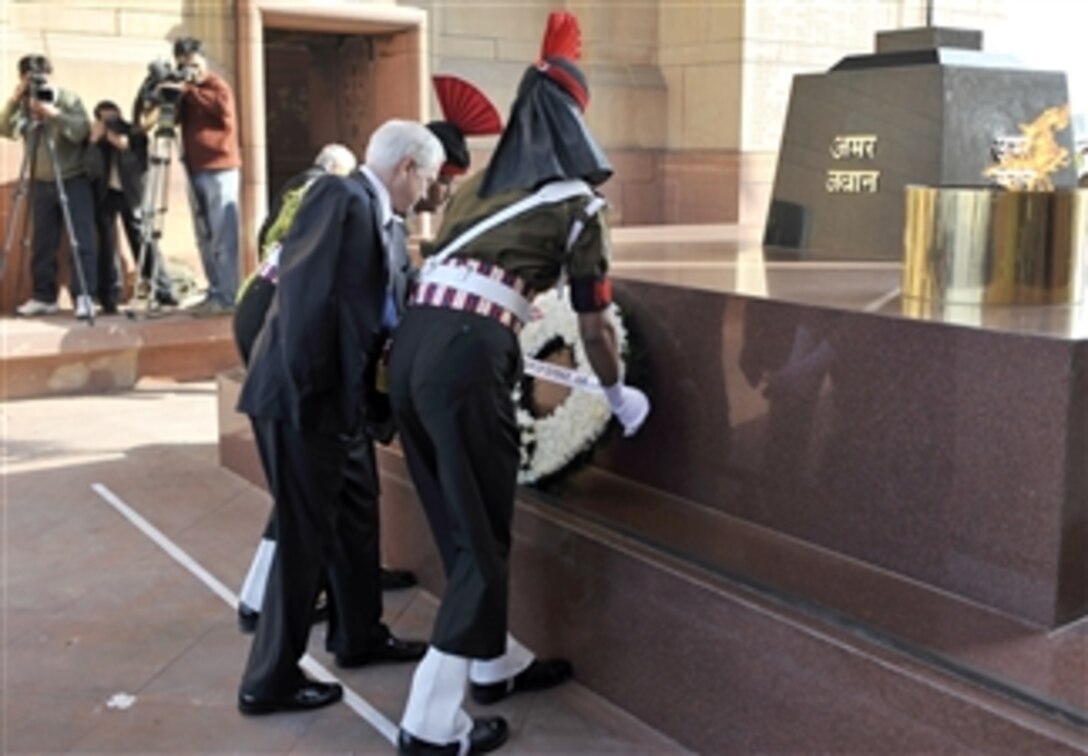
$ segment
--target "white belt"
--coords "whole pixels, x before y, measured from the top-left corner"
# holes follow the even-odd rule
[[[419,282],[421,287],[433,284],[442,286],[482,297],[511,312],[525,324],[531,319],[531,305],[528,299],[510,287],[494,279],[479,273],[464,265],[453,265],[439,264],[424,267]]]

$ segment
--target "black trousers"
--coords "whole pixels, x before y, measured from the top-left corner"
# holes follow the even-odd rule
[[[135,210],[129,205],[122,192],[109,188],[96,205],[95,220],[99,243],[97,260],[98,300],[103,307],[115,306],[119,300],[121,288],[121,270],[118,260],[117,220],[120,219],[133,262],[138,266],[142,243],[140,220]],[[160,249],[156,240],[150,238],[141,274],[148,281],[155,275],[155,290],[158,297],[172,296],[172,282],[164,264]]]
[[[448,583],[434,625],[432,645],[449,654],[478,659],[494,658],[505,653],[512,518],[520,450],[511,392],[521,372],[520,348],[513,332],[494,320],[470,313],[431,307],[410,307],[396,332],[390,365],[390,397],[407,463],[443,561]]]
[[[373,442],[364,434],[336,435],[298,429],[280,420],[252,418],[263,468],[273,495],[277,543],[261,613],[242,682],[242,690],[262,698],[290,694],[305,678],[297,663],[306,652],[316,597],[327,574],[330,610],[327,650],[341,656],[359,655],[388,632],[381,623],[382,603],[379,568],[378,491]]]
[[[67,233],[66,223],[63,215],[61,199],[54,181],[34,180],[32,188],[33,247],[31,265],[34,299],[49,303],[55,302],[58,296],[57,259],[62,229]],[[90,182],[84,175],[63,180],[64,192],[66,196],[79,256],[88,292],[81,291],[75,265],[71,265],[69,289],[73,296],[96,292],[97,256],[94,220],[94,201]]]

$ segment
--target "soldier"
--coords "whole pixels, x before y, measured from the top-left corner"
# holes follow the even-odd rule
[[[499,748],[509,735],[503,717],[470,718],[462,708],[467,681],[476,702],[489,705],[517,692],[549,688],[571,677],[572,666],[564,659],[538,660],[507,632],[508,568],[519,449],[511,392],[522,371],[517,331],[529,319],[531,296],[552,288],[565,274],[591,366],[605,387],[611,408],[629,436],[639,428],[650,410],[643,393],[622,383],[613,329],[603,311],[612,301],[607,271],[608,234],[603,201],[593,190],[613,173],[580,115],[589,98],[585,80],[575,64],[580,46],[577,22],[569,13],[551,15],[541,59],[525,73],[508,123],[487,171],[468,179],[453,197],[409,308],[396,333],[390,364],[391,402],[407,462],[443,561],[448,581],[427,653],[417,668],[400,727],[398,747],[400,754],[482,753]]]

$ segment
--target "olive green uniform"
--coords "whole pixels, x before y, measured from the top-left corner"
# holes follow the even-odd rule
[[[609,266],[610,240],[606,208],[587,218],[586,209],[592,199],[584,195],[557,203],[539,206],[500,225],[468,243],[455,255],[497,265],[519,276],[533,292],[544,292],[557,285],[565,265],[572,287],[572,298],[580,297],[585,289],[601,285],[605,282]],[[478,172],[461,186],[447,208],[439,234],[433,242],[422,246],[423,256],[430,256],[480,221],[531,194],[526,191],[513,191],[485,199],[476,195],[484,175]],[[579,218],[586,225],[567,254],[565,246],[571,228]],[[572,303],[579,312],[596,311],[604,308],[578,299]]]
[[[443,652],[472,659],[494,659],[506,651],[509,550],[520,445],[511,393],[521,374],[521,351],[515,332],[491,317],[442,306],[410,306],[395,335],[390,367],[390,396],[405,456],[439,548],[447,577],[447,588],[435,622],[431,645]],[[591,197],[580,197],[534,208],[480,235],[455,255],[492,264],[518,275],[538,294],[556,285],[566,267],[577,309],[588,311],[602,308],[580,291],[591,293],[607,285],[608,249],[606,220],[598,213],[586,218]],[[461,187],[449,206],[437,244],[426,246],[424,256],[430,256],[476,223],[526,196],[527,192],[512,192],[486,200],[478,197],[479,174]],[[572,227],[581,218],[585,227],[568,254],[565,248]]]

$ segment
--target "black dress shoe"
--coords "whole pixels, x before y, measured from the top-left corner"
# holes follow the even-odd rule
[[[359,653],[348,655],[335,655],[336,665],[342,668],[354,668],[380,662],[406,662],[419,660],[423,657],[427,649],[427,643],[420,641],[398,639],[391,634],[387,634],[384,639],[373,644],[365,650]]]
[[[380,573],[381,588],[385,591],[400,590],[414,587],[418,582],[414,574],[407,570],[391,569],[381,568]]]
[[[509,734],[508,725],[503,717],[482,717],[473,719],[473,726],[470,736],[470,754],[480,754],[494,751],[507,741]],[[403,756],[456,756],[460,751],[460,743],[437,744],[417,738],[401,729],[398,738],[398,755]]]
[[[255,632],[260,613],[252,609],[243,603],[239,603],[237,613],[239,630],[244,634],[251,634]]]
[[[284,711],[299,711],[319,708],[333,704],[341,700],[343,693],[342,687],[336,683],[326,683],[315,681],[306,681],[290,694],[283,697],[263,698],[244,692],[239,692],[238,707],[244,715],[261,715]]]
[[[524,670],[511,679],[492,684],[471,683],[471,693],[474,700],[481,704],[494,704],[514,693],[521,692],[545,690],[559,685],[572,677],[573,669],[569,661],[562,659],[550,659],[546,660],[535,660]]]
[[[238,608],[238,620],[239,630],[244,634],[250,634],[255,633],[260,613],[240,602]],[[316,624],[328,620],[329,609],[326,595],[322,592],[315,603],[313,623]]]

